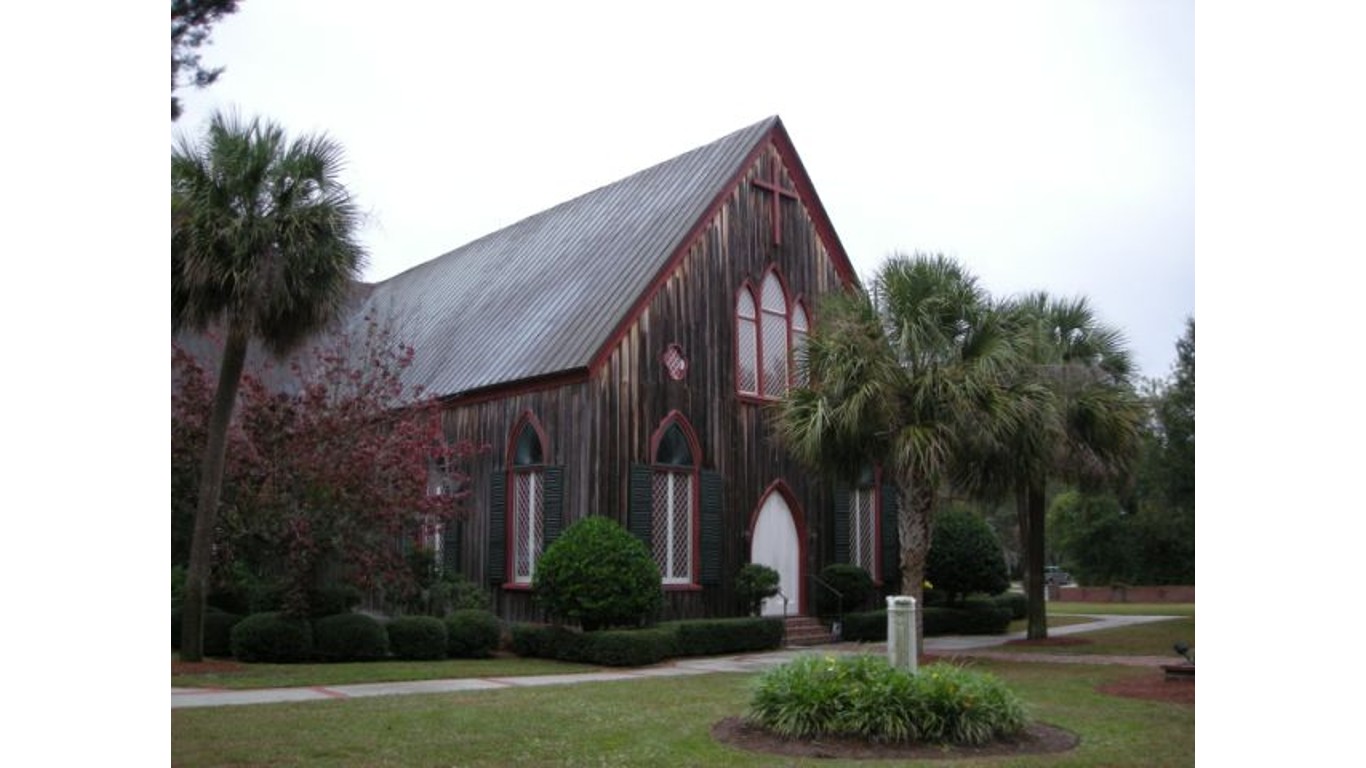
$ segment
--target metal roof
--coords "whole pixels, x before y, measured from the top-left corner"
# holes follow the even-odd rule
[[[382,323],[391,323],[397,337],[415,348],[417,354],[406,376],[409,384],[421,384],[429,395],[443,396],[585,368],[613,333],[740,168],[740,164],[780,120],[774,116],[684,154],[536,214],[375,285],[348,322],[355,328],[369,313]]]

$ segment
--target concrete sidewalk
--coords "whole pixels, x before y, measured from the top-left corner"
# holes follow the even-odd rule
[[[885,653],[885,644],[840,643],[836,644],[731,656],[677,659],[652,667],[625,669],[605,669],[594,672],[539,676],[473,678],[247,690],[172,688],[172,708],[203,707],[358,698],[406,694],[443,693],[685,676],[723,672],[755,672],[785,663],[800,655],[814,653]],[[923,653],[948,656],[972,656],[1055,662],[1135,664],[1145,666],[1172,662],[1174,657],[1115,657],[1087,656],[1075,657],[1034,653],[1007,653],[991,650],[1013,639],[1023,639],[1023,632],[999,636],[955,636],[926,638]],[[1087,623],[1050,628],[1049,636],[1062,636],[1175,618],[1170,616],[1106,616],[1087,616],[1096,620]]]

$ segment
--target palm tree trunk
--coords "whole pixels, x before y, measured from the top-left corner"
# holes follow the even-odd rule
[[[923,588],[926,563],[930,545],[934,510],[935,492],[928,484],[910,476],[898,479],[897,483],[900,500],[898,519],[898,533],[901,546],[900,556],[902,579],[900,594],[914,598],[916,602],[915,620],[916,644],[917,649],[923,649],[923,615],[924,611]]]
[[[226,454],[226,437],[247,352],[247,335],[234,325],[230,330],[224,351],[208,426],[207,442],[202,464],[199,493],[184,595],[180,658],[185,661],[201,661],[203,657],[204,631],[204,616],[211,570],[213,533],[220,499]]]
[[[1031,480],[1017,488],[1017,515],[1019,519],[1021,542],[1025,554],[1024,585],[1027,598],[1027,639],[1045,639],[1047,635],[1044,572],[1045,492],[1042,484]]]

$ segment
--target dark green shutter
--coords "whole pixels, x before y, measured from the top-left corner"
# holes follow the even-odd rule
[[[634,464],[630,466],[629,487],[628,530],[645,544],[648,550],[653,554],[652,536],[653,472],[649,466]]]
[[[722,529],[723,477],[714,471],[702,470],[701,475],[700,519],[700,566],[699,583],[705,586],[719,586],[722,579]]]
[[[506,516],[507,507],[506,500],[506,475],[503,469],[495,468],[490,476],[489,508],[487,537],[488,545],[488,557],[486,569],[486,576],[488,583],[501,584],[506,581],[506,565],[507,561],[506,544],[507,535]]]
[[[850,521],[850,492],[848,488],[839,485],[834,491],[834,563],[848,563],[850,551],[849,537]]]
[[[543,491],[544,499],[543,518],[542,522],[544,539],[543,552],[557,539],[563,528],[563,466],[549,466],[545,468]]]
[[[881,550],[882,582],[900,588],[900,549],[897,523],[899,506],[897,487],[890,483],[881,485]]]
[[[460,552],[462,525],[459,520],[450,520],[445,523],[442,541],[442,573],[447,574],[460,574]]]

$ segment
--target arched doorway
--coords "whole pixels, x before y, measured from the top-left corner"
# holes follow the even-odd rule
[[[761,611],[762,616],[782,616],[786,608],[786,615],[801,615],[803,602],[802,585],[802,541],[798,523],[784,495],[775,488],[768,492],[754,518],[751,529],[750,562],[769,566],[778,572],[782,594],[764,601]],[[787,598],[785,606],[783,595]]]

